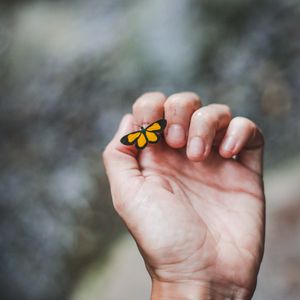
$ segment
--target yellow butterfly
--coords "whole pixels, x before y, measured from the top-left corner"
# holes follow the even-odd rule
[[[165,119],[161,119],[151,124],[145,128],[141,126],[141,130],[133,132],[130,133],[121,138],[120,142],[126,145],[132,145],[134,144],[137,149],[144,149],[147,145],[149,143],[157,143],[160,139],[160,135],[163,131],[166,126],[167,122]]]

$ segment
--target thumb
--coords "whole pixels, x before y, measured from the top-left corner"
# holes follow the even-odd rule
[[[131,199],[131,198],[140,184],[143,178],[139,166],[137,159],[138,151],[135,147],[123,145],[120,141],[121,137],[134,130],[133,117],[131,114],[126,114],[123,118],[115,135],[109,144],[108,144],[103,153],[103,161],[110,184],[111,191],[114,205],[117,211],[119,212],[120,207],[123,206],[125,199]]]

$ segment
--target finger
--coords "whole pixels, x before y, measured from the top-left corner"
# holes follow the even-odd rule
[[[159,92],[153,92],[149,93],[146,93],[137,99],[133,106],[133,111],[134,121],[137,127],[134,129],[140,129],[141,126],[145,126],[158,120],[163,118],[164,112],[164,103],[166,99],[165,95]]]
[[[231,116],[230,108],[228,106],[219,104],[212,104],[201,108],[194,112],[191,121],[189,131],[188,143],[187,148],[187,155],[189,159],[195,161],[199,161],[205,159],[209,154],[211,150],[213,142],[218,132],[227,127],[232,117]]]
[[[123,118],[115,135],[111,142],[108,144],[103,153],[103,158],[104,164],[109,180],[110,184],[115,207],[120,206],[116,199],[126,198],[119,195],[128,195],[129,191],[135,190],[133,185],[129,190],[127,185],[131,185],[131,182],[138,182],[135,179],[141,180],[142,178],[138,163],[136,158],[138,153],[137,149],[134,147],[129,147],[121,143],[120,140],[122,137],[132,131],[133,131],[133,116],[127,113]]]
[[[185,146],[188,134],[189,127],[190,121],[192,115],[201,105],[201,101],[198,95],[194,93],[190,92],[185,92],[181,93],[177,93],[170,96],[166,101],[164,105],[165,115],[167,121],[166,136],[166,141],[171,147],[176,148],[180,148]]]
[[[263,151],[264,141],[263,135],[260,129],[256,125],[255,123],[248,119],[243,117],[235,117],[230,123],[227,130],[224,138],[220,146],[219,150],[219,154],[225,158],[229,158],[238,155],[238,160],[247,167],[257,173],[261,175],[262,171]]]

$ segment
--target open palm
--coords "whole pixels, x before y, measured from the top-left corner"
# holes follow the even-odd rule
[[[207,285],[218,294],[226,290],[226,296],[231,297],[237,292],[250,298],[255,288],[256,279],[263,253],[264,235],[264,200],[261,171],[262,138],[258,130],[254,131],[253,123],[242,118],[233,120],[217,106],[211,106],[207,111],[211,114],[212,122],[202,114],[198,114],[207,124],[205,128],[214,125],[214,130],[201,132],[193,126],[198,128],[199,124],[194,125],[195,121],[188,119],[187,123],[189,128],[188,139],[197,132],[206,142],[206,147],[197,153],[185,148],[186,142],[167,134],[166,140],[156,145],[150,145],[144,150],[138,153],[136,149],[119,144],[120,135],[133,129],[134,117],[128,114],[124,119],[117,134],[106,150],[104,157],[110,181],[114,205],[135,239],[144,259],[152,279],[158,282],[196,282]],[[230,136],[233,131],[238,142],[235,147],[225,147],[225,137]],[[186,99],[187,111],[193,94],[184,93],[180,95]],[[164,114],[169,124],[173,122],[168,114],[168,105],[164,102]],[[203,109],[190,105],[192,114]],[[140,109],[138,105],[144,101],[145,97],[137,101],[134,111]],[[236,159],[230,158],[238,154]],[[152,99],[151,103],[158,104]],[[212,131],[214,136],[209,136]]]

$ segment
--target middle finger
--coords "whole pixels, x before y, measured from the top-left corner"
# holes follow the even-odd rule
[[[188,134],[190,120],[192,115],[201,105],[201,101],[198,95],[194,93],[190,92],[184,92],[171,95],[166,101],[164,105],[165,113],[165,117],[167,120],[166,136],[166,141],[168,145],[174,148],[180,148],[185,146]]]

